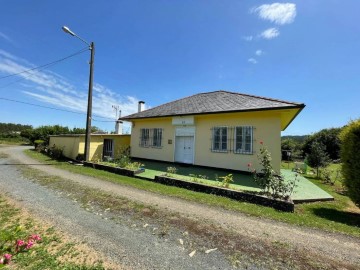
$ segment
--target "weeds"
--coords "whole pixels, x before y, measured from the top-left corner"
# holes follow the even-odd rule
[[[77,251],[78,243],[68,242],[63,242],[59,236],[52,227],[48,228],[35,221],[28,217],[24,218],[22,212],[8,203],[4,198],[0,196],[0,268],[5,266],[14,264],[17,269],[68,269],[99,270],[104,269],[100,260],[92,265],[78,263],[79,259],[85,255]],[[63,256],[72,257],[72,260],[63,260]]]
[[[230,183],[234,182],[233,177],[233,175],[232,174],[228,174],[228,175],[222,177],[218,177],[222,179],[222,183],[223,187],[228,188],[229,188]]]

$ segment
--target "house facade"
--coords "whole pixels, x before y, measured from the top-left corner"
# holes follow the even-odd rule
[[[261,146],[266,146],[272,155],[273,166],[276,171],[280,171],[281,155],[281,133],[305,106],[304,104],[284,101],[261,97],[225,91],[217,91],[213,92],[202,93],[181,99],[121,118],[123,120],[132,122],[131,143],[131,157],[171,162],[176,162],[218,168],[247,171],[250,162],[252,169],[261,169],[257,156]]]
[[[91,134],[89,160],[93,161],[97,161],[102,160],[108,158],[116,158],[120,156],[121,152],[130,147],[130,135],[124,134]],[[50,135],[49,145],[50,147],[55,146],[63,149],[63,155],[68,158],[75,160],[78,155],[83,155],[85,146],[85,134],[69,134],[65,135]]]

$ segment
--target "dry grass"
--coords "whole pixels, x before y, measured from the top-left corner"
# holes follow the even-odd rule
[[[18,202],[9,197],[2,194],[0,198],[5,199],[6,208],[13,208],[16,213],[8,222],[9,224],[2,224],[2,226],[6,227],[14,220],[23,227],[28,227],[29,222],[31,222],[31,233],[35,233],[41,235],[42,238],[47,240],[40,243],[37,248],[32,251],[29,255],[32,259],[29,261],[36,260],[36,257],[41,256],[45,253],[52,257],[55,257],[60,266],[64,264],[76,265],[82,269],[90,269],[96,265],[101,265],[106,269],[122,269],[110,262],[100,260],[97,258],[104,258],[104,256],[88,246],[78,241],[71,238],[65,233],[55,230],[52,224],[44,220],[41,220],[28,211]],[[16,264],[12,264],[10,269],[23,269],[23,267]]]

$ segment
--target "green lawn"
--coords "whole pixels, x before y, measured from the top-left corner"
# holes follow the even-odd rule
[[[256,183],[255,183],[251,174],[246,174],[238,172],[231,172],[224,170],[215,169],[202,167],[196,167],[189,165],[184,164],[180,164],[172,165],[168,163],[155,161],[141,160],[140,162],[144,164],[145,172],[138,175],[140,176],[152,179],[156,176],[164,175],[167,171],[167,167],[175,167],[177,170],[176,174],[172,174],[175,178],[184,179],[182,180],[192,181],[194,180],[205,184],[216,185],[221,185],[222,178],[230,173],[233,175],[234,184],[230,184],[230,188],[234,189],[243,190],[260,191]]]
[[[139,189],[146,190],[160,194],[181,198],[187,200],[223,208],[229,210],[237,211],[251,215],[268,218],[296,225],[317,228],[334,232],[339,232],[355,236],[360,238],[360,209],[355,206],[348,197],[337,191],[339,185],[331,186],[322,184],[319,180],[308,178],[313,184],[321,188],[334,197],[336,201],[330,202],[320,202],[296,205],[295,209],[295,213],[286,213],[275,210],[271,208],[243,202],[240,202],[223,197],[201,193],[179,188],[160,184],[148,181],[122,176],[99,170],[96,170],[92,168],[72,165],[66,162],[52,160],[48,157],[44,155],[28,149],[26,153],[30,156],[38,160],[65,170],[85,175],[96,177],[100,179],[134,187]]]
[[[177,171],[176,174],[171,174],[172,177],[188,181],[194,181],[212,185],[221,185],[220,181],[223,180],[219,177],[225,176],[231,172],[219,169],[208,168],[181,164],[172,165],[168,163],[155,161],[141,160],[139,161],[144,164],[145,172],[138,175],[140,176],[152,179],[156,176],[164,175],[167,171],[167,167],[176,167]],[[288,169],[281,169],[281,174],[288,181],[297,177],[298,181],[293,194],[291,198],[298,201],[313,200],[319,199],[320,200],[332,199],[333,197],[304,177],[300,175],[294,176],[297,174]],[[232,172],[234,182],[229,186],[231,189],[249,191],[260,191],[260,189],[254,180],[252,174],[237,172]],[[191,176],[189,175],[195,175],[198,177]],[[206,179],[203,178],[205,175]]]

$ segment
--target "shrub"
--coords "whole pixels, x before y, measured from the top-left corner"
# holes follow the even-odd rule
[[[126,168],[131,162],[130,154],[130,150],[129,147],[121,147],[118,151],[116,155],[117,158],[114,161],[118,167],[122,168]]]
[[[218,177],[222,179],[222,183],[223,187],[228,188],[229,188],[229,184],[233,182],[234,182],[233,177],[233,175],[232,174],[228,174],[228,175],[220,177]]]
[[[58,147],[54,144],[48,151],[49,156],[55,159],[59,159],[63,158],[63,148]]]
[[[42,151],[44,150],[45,146],[45,142],[46,141],[42,140],[38,139],[40,140],[36,140],[35,139],[34,144],[36,150],[41,152]]]
[[[144,166],[145,165],[139,162],[131,162],[129,163],[125,166],[125,169],[136,171],[140,169],[140,168]]]
[[[348,195],[353,202],[358,206],[360,206],[360,119],[350,122],[343,130],[340,134],[341,143],[341,156],[342,164],[341,168],[343,177],[343,183],[348,191]]]
[[[177,173],[177,168],[175,167],[167,167],[167,171],[166,175],[171,177],[173,175]]]
[[[337,180],[339,173],[338,171],[337,173],[337,177],[332,177],[333,171],[326,168],[324,168],[321,172],[321,177],[323,182],[326,184],[334,185],[336,180]]]
[[[271,154],[266,147],[262,146],[260,148],[260,153],[258,156],[259,161],[263,168],[262,167],[261,173],[254,172],[254,179],[265,195],[274,198],[288,199],[293,192],[297,182],[298,182],[297,175],[296,173],[295,178],[289,181],[285,181],[284,177],[274,172],[271,162],[272,158],[271,159]],[[249,167],[252,165],[250,164],[247,166]]]

